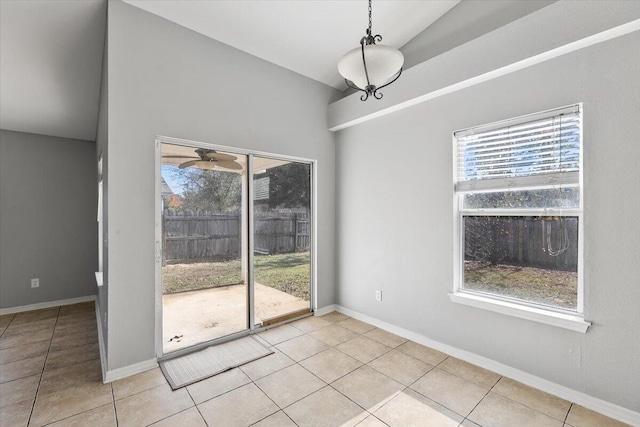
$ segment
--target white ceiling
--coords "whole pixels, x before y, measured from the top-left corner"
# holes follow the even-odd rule
[[[106,19],[106,0],[0,0],[0,128],[62,137],[95,140],[96,134]],[[368,24],[366,0],[147,0],[124,0],[128,3],[256,56],[338,89],[346,88],[335,67],[343,53],[357,46]],[[383,36],[383,44],[401,47],[455,5],[460,0],[374,0],[373,5],[373,31]]]
[[[95,140],[96,132],[106,14],[106,0],[45,0],[11,1],[1,0],[0,5],[0,128],[56,136],[89,140]]]
[[[368,24],[368,6],[366,0],[216,0],[123,0],[128,3],[258,57],[318,81],[342,90],[346,87],[336,68],[337,61],[347,51],[358,46]],[[391,1],[375,0],[373,4],[373,33],[383,35],[382,44],[400,48],[459,2],[459,0],[395,0]]]

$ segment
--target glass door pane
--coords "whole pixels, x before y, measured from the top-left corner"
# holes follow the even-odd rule
[[[248,328],[248,316],[246,268],[247,240],[246,225],[247,175],[246,170],[247,156],[199,148],[163,143],[161,147],[162,197],[162,226],[163,354],[242,331]]]
[[[255,323],[266,325],[281,321],[290,316],[301,315],[310,311],[311,303],[311,164],[254,156],[253,161],[253,191],[254,269],[253,273],[254,287]]]

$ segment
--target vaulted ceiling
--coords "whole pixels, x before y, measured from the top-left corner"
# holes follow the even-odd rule
[[[0,0],[0,128],[55,136],[95,140],[105,32],[107,0],[42,0],[14,1]],[[287,0],[237,1],[123,0],[128,3],[268,61],[338,89],[345,89],[344,83],[337,72],[336,63],[342,54],[358,45],[368,22],[366,1],[335,1]],[[460,0],[413,0],[393,1],[375,0],[373,12],[374,33],[383,35],[385,44],[401,47],[455,5]]]
[[[100,0],[48,0],[4,1],[0,2],[0,128],[25,132],[89,140],[95,140],[97,121],[106,17],[106,0]]]
[[[128,3],[258,57],[338,89],[347,89],[344,81],[337,72],[336,63],[344,53],[358,46],[368,24],[368,5],[366,0],[352,1],[337,0],[309,1],[273,0],[265,1],[192,1],[136,0],[123,0]],[[373,33],[383,35],[383,43],[397,48],[401,47],[457,4],[460,0],[414,0],[394,1],[374,0],[373,5]]]

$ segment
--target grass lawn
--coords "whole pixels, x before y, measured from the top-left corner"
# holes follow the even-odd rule
[[[468,289],[521,299],[562,308],[576,309],[577,281],[577,273],[572,272],[506,265],[489,265],[465,261],[465,280],[464,287]]]
[[[269,286],[308,301],[310,297],[310,257],[309,252],[271,255],[255,255],[255,281],[264,285]],[[179,264],[168,265],[162,268],[163,282],[163,294],[169,294],[235,284],[242,283],[241,270],[241,261],[239,260],[205,263]]]

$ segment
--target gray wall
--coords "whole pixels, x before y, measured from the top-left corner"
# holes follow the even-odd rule
[[[8,308],[44,302],[94,295],[96,291],[94,274],[97,264],[96,212],[97,191],[96,180],[95,146],[93,142],[10,131],[0,129],[0,308]],[[30,278],[40,278],[40,287],[31,289]]]
[[[406,70],[433,57],[443,53],[527,15],[552,3],[557,0],[481,0],[462,0],[444,15],[408,42],[400,49],[405,57],[404,69]]]
[[[335,302],[335,206],[334,135],[327,131],[327,105],[340,94],[328,87],[237,50],[119,1],[109,3],[108,22],[108,101],[109,245],[108,321],[109,335],[108,366],[111,370],[154,358],[154,294],[154,212],[155,136],[163,135],[269,152],[318,159],[318,282],[319,308]]]
[[[432,339],[497,361],[507,365],[636,411],[640,411],[640,309],[640,251],[640,227],[636,226],[640,203],[637,166],[640,161],[640,82],[639,32],[599,44],[470,88],[446,95],[338,132],[336,141],[338,226],[338,304],[426,336]],[[585,318],[594,323],[586,335],[453,303],[448,296],[453,287],[453,192],[452,131],[570,104],[584,101],[585,285]],[[383,302],[375,302],[374,289],[383,290]],[[389,218],[394,218],[394,227],[388,227]]]

